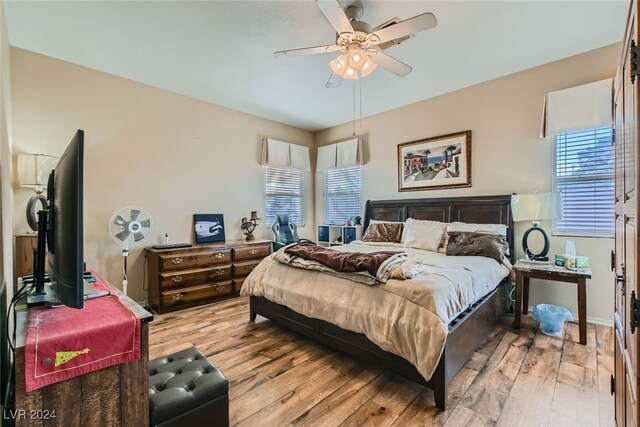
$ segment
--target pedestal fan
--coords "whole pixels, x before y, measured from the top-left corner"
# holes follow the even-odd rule
[[[112,217],[110,221],[109,230],[111,236],[118,244],[122,245],[123,267],[123,275],[122,290],[127,295],[128,280],[127,275],[127,260],[129,253],[129,248],[141,245],[151,234],[153,230],[153,222],[149,213],[141,207],[130,206],[118,210]]]

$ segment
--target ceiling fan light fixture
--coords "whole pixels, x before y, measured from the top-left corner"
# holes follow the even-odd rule
[[[369,56],[367,56],[366,60],[360,71],[362,77],[366,77],[376,69],[377,65]]]
[[[348,55],[344,54],[330,61],[330,65],[332,69],[335,73],[340,75],[344,74],[345,71],[348,66]]]
[[[355,70],[360,70],[364,65],[367,59],[367,55],[361,48],[357,47],[349,50],[349,66]]]
[[[351,79],[356,80],[354,79],[358,79],[358,72],[349,66],[347,66],[342,75],[343,78]]]

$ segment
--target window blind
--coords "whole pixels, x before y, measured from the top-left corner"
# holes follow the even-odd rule
[[[298,226],[304,226],[303,203],[303,171],[298,169],[285,168],[265,167],[265,226],[270,227],[273,223],[277,214],[288,214],[291,221]]]
[[[349,218],[361,215],[361,166],[342,168],[330,169],[324,170],[324,216],[326,224],[344,224]]]
[[[556,190],[562,192],[563,204],[563,218],[554,222],[554,233],[593,236],[613,236],[614,230],[614,154],[612,128],[608,126],[582,131],[557,133],[556,138],[554,164],[554,183]]]

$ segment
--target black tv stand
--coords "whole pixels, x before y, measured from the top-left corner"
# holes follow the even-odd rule
[[[51,283],[46,283],[43,289],[43,292],[39,294],[32,294],[27,297],[27,307],[31,307],[45,305],[45,303],[58,300],[58,297]],[[98,291],[92,284],[86,280],[84,282],[84,300],[92,299],[96,297],[108,295],[108,292]]]

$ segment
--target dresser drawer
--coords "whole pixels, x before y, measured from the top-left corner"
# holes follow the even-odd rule
[[[230,263],[231,259],[231,249],[223,249],[221,250],[211,250],[191,253],[187,252],[174,254],[163,254],[159,255],[159,261],[161,271],[200,267],[204,267],[217,264]]]
[[[176,307],[187,304],[194,303],[213,298],[232,294],[233,290],[233,285],[231,281],[195,286],[194,287],[161,292],[161,296],[162,304],[165,308]]]
[[[164,272],[160,274],[160,282],[162,289],[180,288],[186,286],[224,280],[231,278],[231,265],[217,267],[211,268],[192,269],[179,271],[174,271]]]
[[[234,261],[240,261],[254,259],[262,259],[270,254],[270,243],[265,245],[257,245],[238,248],[233,248],[234,254]]]
[[[260,264],[261,260],[257,260],[253,261],[248,261],[236,263],[233,264],[233,277],[235,278],[244,277],[250,274],[254,270],[256,266]]]

